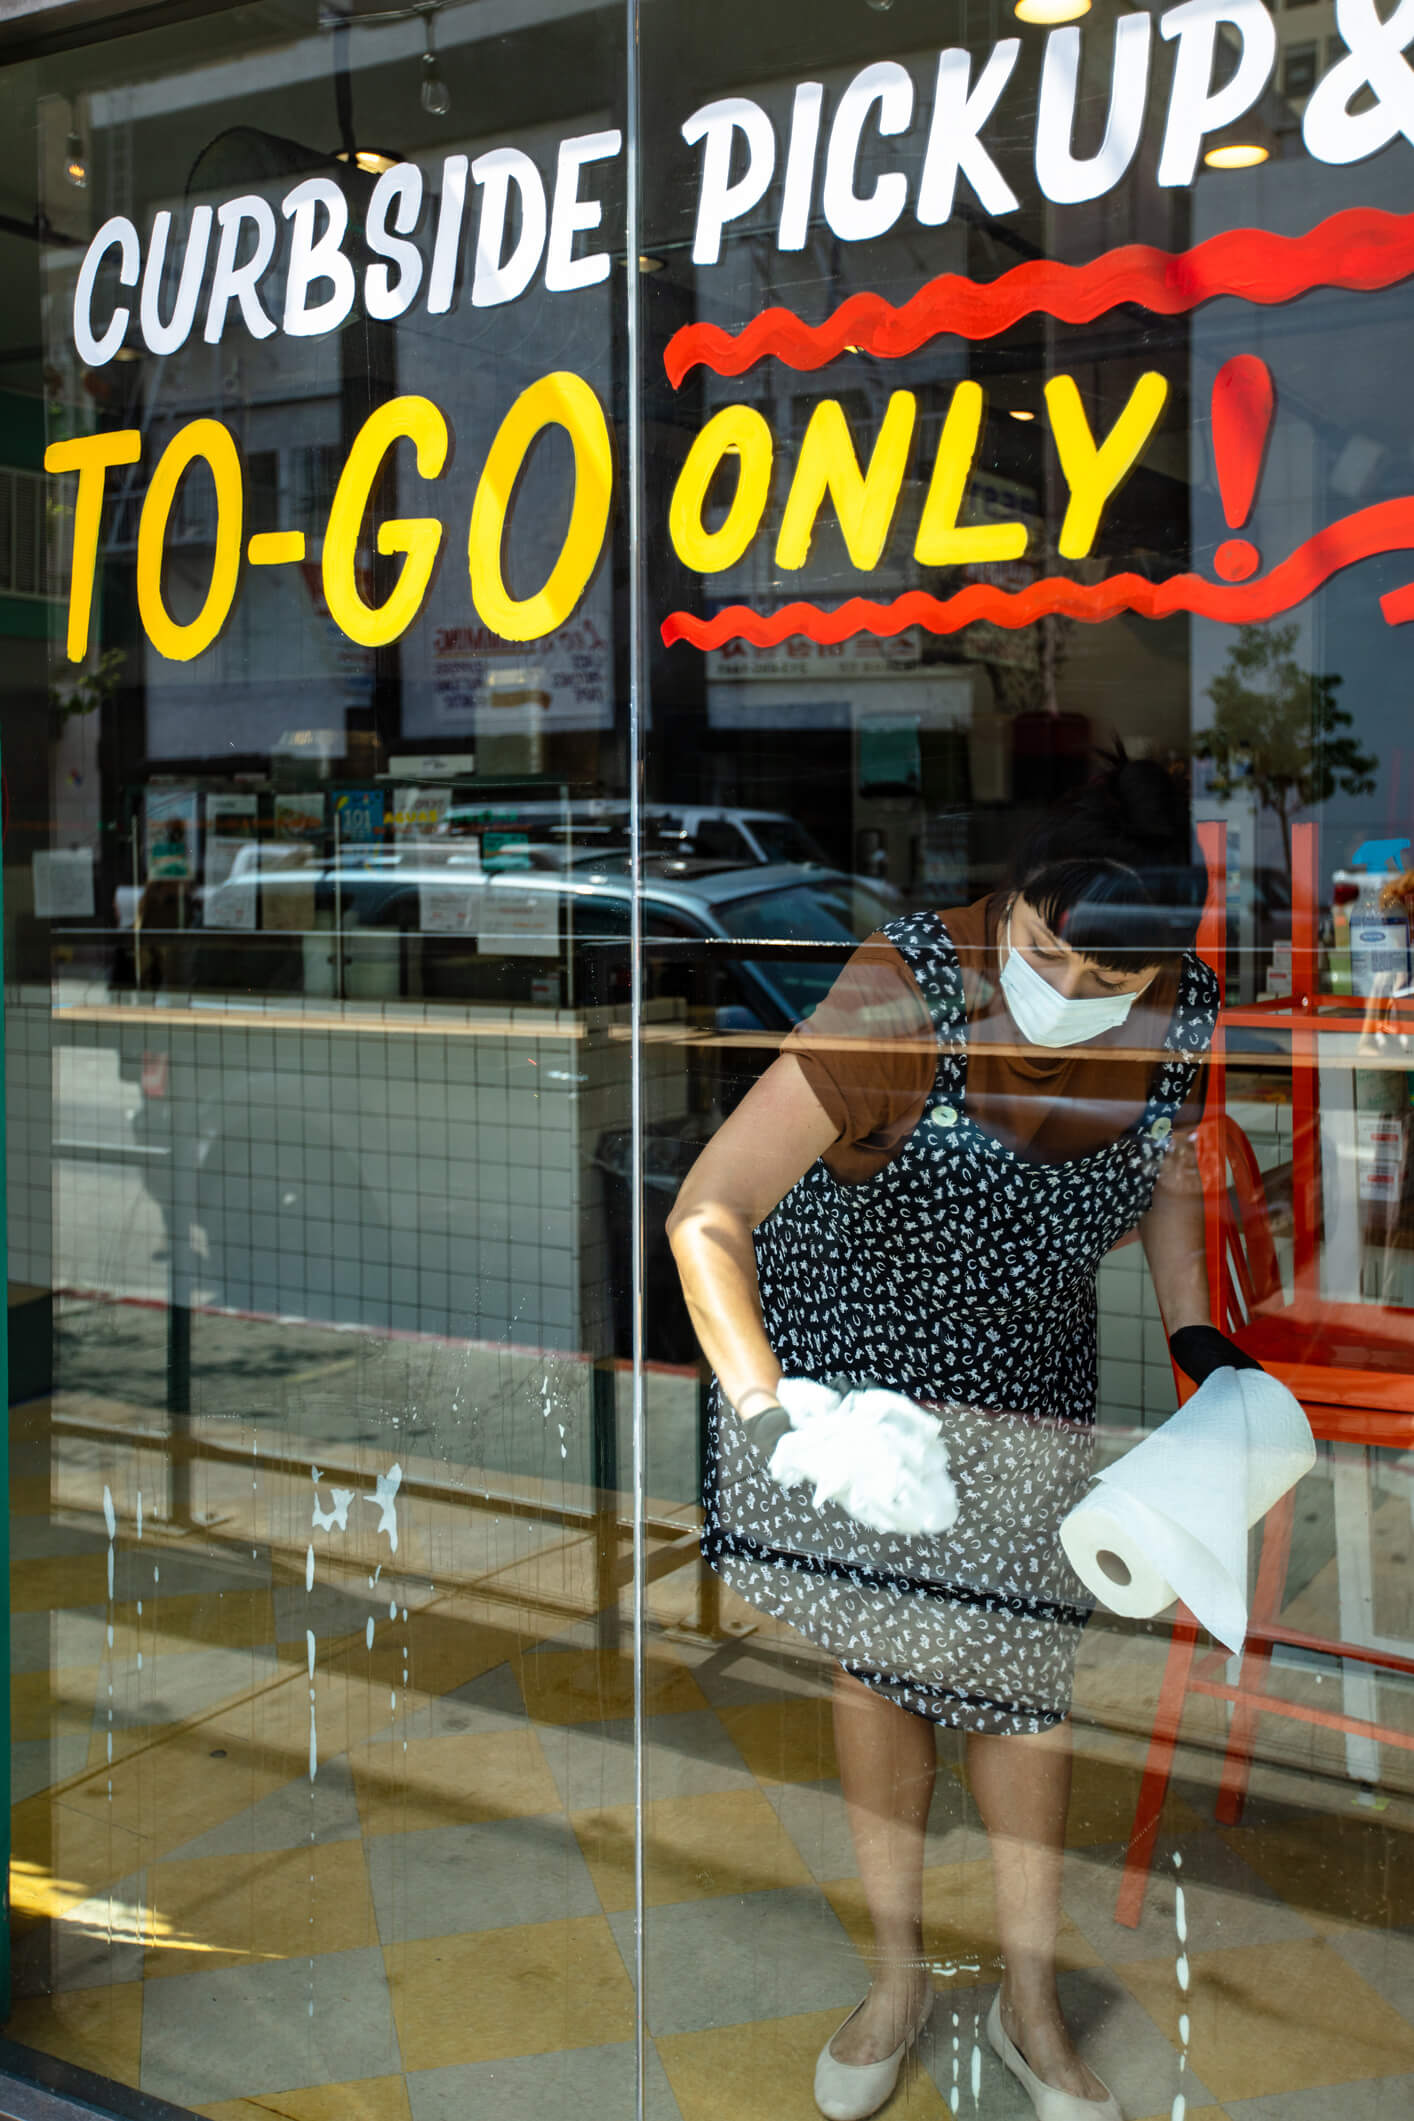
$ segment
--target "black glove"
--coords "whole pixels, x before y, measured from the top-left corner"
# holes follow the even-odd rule
[[[1228,1337],[1210,1325],[1192,1325],[1180,1329],[1169,1337],[1168,1344],[1173,1361],[1196,1386],[1200,1386],[1219,1369],[1229,1367],[1239,1370],[1260,1370],[1263,1366]]]
[[[737,1415],[737,1419],[747,1440],[764,1464],[768,1465],[779,1441],[793,1426],[789,1414],[779,1404],[771,1403],[764,1407],[760,1413],[747,1418]]]

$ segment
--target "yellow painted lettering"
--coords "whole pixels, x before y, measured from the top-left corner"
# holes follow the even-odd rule
[[[808,424],[782,518],[775,554],[778,567],[794,571],[806,565],[820,508],[828,494],[832,500],[852,566],[865,572],[876,566],[886,543],[907,465],[914,432],[917,399],[908,391],[892,393],[867,470],[861,470],[844,411],[837,400],[823,400],[815,409]]]
[[[334,494],[323,545],[322,582],[330,614],[343,633],[362,647],[378,647],[396,640],[415,619],[433,574],[443,534],[443,524],[431,517],[389,519],[379,526],[376,542],[380,555],[406,557],[395,586],[381,605],[369,605],[358,588],[356,563],[364,518],[397,440],[413,441],[418,475],[427,479],[439,476],[449,451],[449,431],[443,413],[425,396],[400,396],[374,410],[356,436]]]
[[[474,498],[467,543],[472,599],[483,622],[502,638],[519,641],[540,639],[565,622],[580,600],[598,564],[608,526],[613,490],[613,450],[606,420],[596,395],[583,379],[569,372],[554,372],[537,380],[513,403],[492,444]],[[503,568],[504,536],[512,495],[531,446],[545,428],[557,425],[567,431],[574,453],[574,494],[569,523],[558,557],[542,589],[527,598],[514,598],[506,584]]]
[[[1027,547],[1028,533],[1024,523],[1013,520],[987,524],[959,526],[958,522],[974,467],[985,413],[985,395],[980,385],[969,379],[958,383],[947,411],[915,545],[915,558],[926,567],[993,564],[1022,557]]]
[[[768,499],[773,460],[773,442],[769,426],[760,412],[746,405],[730,405],[717,412],[693,441],[675,486],[669,510],[669,533],[675,552],[684,565],[702,574],[719,572],[734,565],[742,557],[757,532]],[[703,505],[723,459],[735,455],[738,460],[736,488],[725,519],[715,531],[708,531],[703,522]]]
[[[75,503],[66,647],[67,660],[80,663],[88,650],[102,505],[107,469],[140,461],[141,433],[137,428],[88,434],[49,444],[45,451],[44,467],[51,474],[78,472],[78,489]]]
[[[137,558],[137,590],[139,614],[144,631],[158,653],[173,661],[190,661],[212,644],[226,622],[235,599],[242,551],[243,480],[239,456],[231,432],[217,420],[203,418],[189,423],[174,435],[158,462],[144,502],[139,523]],[[209,587],[200,612],[189,623],[174,622],[165,605],[162,589],[163,556],[168,522],[182,477],[199,458],[208,464],[216,487],[216,541]]]
[[[1073,377],[1058,375],[1044,386],[1053,437],[1071,495],[1057,542],[1060,554],[1067,558],[1082,558],[1090,552],[1096,537],[1103,508],[1129,475],[1158,423],[1168,395],[1168,381],[1155,371],[1140,376],[1125,406],[1102,444],[1097,445]]]

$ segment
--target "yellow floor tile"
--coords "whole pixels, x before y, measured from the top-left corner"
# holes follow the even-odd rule
[[[810,1884],[811,1875],[769,1801],[760,1790],[740,1790],[651,1802],[646,1807],[648,1905],[660,1906],[679,1901]],[[634,1813],[632,1805],[572,1813],[572,1823],[606,1912],[618,1912],[634,1907]]]
[[[1187,2007],[1191,2023],[1190,2057],[1193,2071],[1223,2103],[1414,2071],[1414,2028],[1391,2008],[1320,1938],[1282,1944],[1250,1946],[1194,1956]],[[1123,1963],[1116,1971],[1168,2037],[1172,2038],[1181,2000],[1172,1960]]]
[[[588,1917],[400,1944],[384,1948],[393,2008],[404,2068],[411,2071],[629,2040],[634,2020],[632,1989],[612,1933],[603,1917]]]
[[[271,2121],[272,2115],[282,2121],[412,2121],[405,2080],[398,2076],[318,2086],[194,2108],[207,2121]]]
[[[534,1720],[551,1724],[570,1724],[626,1718],[633,1713],[633,1669],[631,1655],[626,1646],[622,1654],[601,1650],[533,1651],[518,1658],[517,1670],[529,1713]],[[646,1667],[646,1709],[654,1714],[703,1709],[708,1705],[689,1669],[659,1644],[649,1650]]]
[[[459,1735],[409,1741],[406,1750],[394,1743],[370,1743],[357,1748],[350,1757],[363,1832],[368,1835],[383,1835],[560,1810],[560,1796],[534,1731],[528,1727],[480,1735]]]
[[[657,2038],[655,2044],[684,2121],[785,2121],[820,2121],[813,2095],[814,2070],[819,2051],[846,2014],[837,2010]],[[887,2109],[889,2121],[946,2121],[951,2109],[925,2073],[915,2065],[908,2066]]]
[[[96,1802],[87,1812],[67,1800],[57,1803],[49,1790],[12,1807],[12,1923],[18,1932],[43,1919],[61,1916],[149,1862],[153,1852],[150,1838],[129,1831],[108,1817]]]
[[[945,1970],[937,1978],[967,1984],[996,1981],[1000,1963],[990,1859],[985,1858],[923,1871],[924,1946],[933,1962]],[[822,1888],[858,1952],[867,1960],[872,1956],[873,1934],[861,1882],[853,1877],[828,1882]],[[1102,1961],[1080,1931],[1063,1914],[1057,1944],[1058,1963],[1063,1967],[1094,1966]]]
[[[11,1475],[9,1483],[9,1508],[12,1516],[49,1517],[54,1507],[54,1492],[51,1476],[47,1473],[24,1475]]]
[[[137,1613],[135,1602],[120,1604],[114,1610],[114,1658],[130,1657],[135,1649],[158,1656],[215,1647],[244,1648],[273,1644],[276,1633],[273,1596],[268,1589],[249,1589],[144,1599],[142,1616]]]
[[[1414,1926],[1414,1836],[1392,1827],[1377,1814],[1303,1816],[1286,1824],[1223,1829],[1223,1838],[1258,1874],[1269,1887],[1316,1926],[1349,1924],[1381,1928]]]
[[[1096,1755],[1078,1747],[1073,1760],[1072,1789],[1066,1834],[1067,1847],[1083,1847],[1130,1841],[1142,1776],[1142,1767],[1127,1761]],[[1195,1832],[1205,1823],[1171,1786],[1165,1800],[1162,1822],[1165,1833]]]
[[[831,1696],[826,1693],[818,1697],[791,1697],[775,1702],[722,1708],[718,1714],[754,1774],[763,1781],[790,1783],[834,1778],[839,1773],[834,1744]]]
[[[12,1741],[40,1740],[63,1733],[91,1730],[100,1683],[99,1667],[89,1666],[16,1674],[10,1680]]]
[[[225,1964],[264,1961],[365,1947],[378,1941],[361,1842],[335,1842],[320,1846],[180,1860],[155,1865],[148,1877],[153,1943],[146,1956],[146,1976],[203,1971]]]
[[[405,1647],[410,1689],[434,1698],[452,1691],[506,1661],[521,1649],[523,1638],[515,1628],[487,1624],[484,1619],[454,1605],[411,1611],[408,1623],[381,1628],[369,1653],[361,1635],[335,1661],[335,1669],[376,1686],[402,1691]]]
[[[180,1727],[125,1757],[117,1745],[111,1773],[102,1765],[65,1785],[58,1803],[50,1792],[22,1802],[11,1811],[14,1852],[43,1867],[87,1882],[83,1896],[234,1817],[308,1769],[308,1707],[306,1694],[302,1739],[265,1743],[259,1705],[248,1702],[196,1725]]]
[[[6,2035],[11,2039],[76,2066],[136,2087],[139,2078],[142,2016],[142,1984],[124,1983],[19,2000],[4,2027]]]
[[[107,1596],[107,1561],[104,1553],[32,1558],[12,1561],[10,1573],[12,1611],[44,1611],[104,1604]]]

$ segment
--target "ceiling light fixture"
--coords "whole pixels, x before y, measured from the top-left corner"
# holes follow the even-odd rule
[[[86,189],[88,184],[88,165],[83,143],[78,131],[71,125],[65,144],[65,174],[69,183],[79,189]]]
[[[429,13],[423,16],[425,47],[421,62],[422,74],[420,89],[420,100],[422,108],[427,115],[440,118],[448,115],[451,107],[450,91],[441,71],[433,40],[433,16]]]
[[[1204,164],[1209,168],[1220,171],[1244,169],[1260,165],[1269,158],[1269,149],[1255,142],[1213,146],[1203,156]]]
[[[1017,19],[1026,24],[1049,27],[1077,20],[1090,12],[1092,0],[1015,0],[1014,13]]]
[[[357,149],[351,157],[347,150],[339,150],[336,159],[346,163],[351,160],[361,171],[376,175],[381,174],[397,166],[402,158],[396,155],[377,149]]]

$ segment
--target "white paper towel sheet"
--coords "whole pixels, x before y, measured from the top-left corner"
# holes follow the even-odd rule
[[[1127,1617],[1151,1617],[1180,1597],[1207,1631],[1234,1653],[1242,1649],[1247,1627],[1248,1530],[1314,1465],[1316,1454],[1309,1423],[1299,1403],[1285,1387],[1263,1371],[1225,1368],[1214,1373],[1176,1414],[1101,1475],[1091,1492],[1063,1520],[1059,1537],[1080,1580],[1110,1609]]]
[[[860,1387],[845,1393],[811,1379],[782,1377],[777,1397],[794,1424],[777,1444],[769,1465],[773,1477],[787,1487],[812,1484],[816,1508],[833,1501],[868,1529],[910,1535],[943,1533],[956,1521],[959,1504],[938,1419],[901,1394],[880,1387]]]

